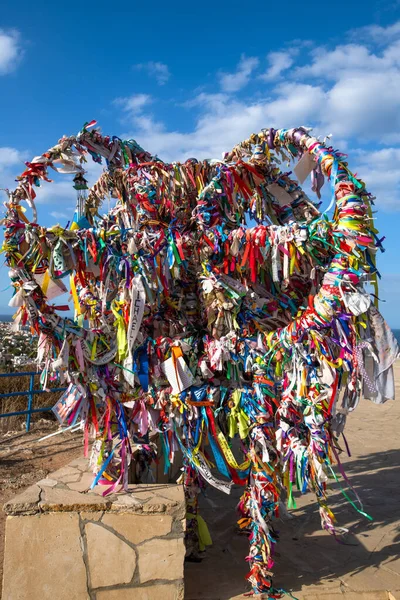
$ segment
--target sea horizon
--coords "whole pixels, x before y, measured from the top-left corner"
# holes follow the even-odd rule
[[[13,315],[11,314],[0,314],[0,322],[12,322],[12,319]]]

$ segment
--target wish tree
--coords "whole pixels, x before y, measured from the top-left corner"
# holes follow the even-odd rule
[[[363,285],[377,286],[376,252],[381,244],[374,229],[371,209],[372,199],[363,182],[349,171],[345,156],[310,135],[304,128],[261,131],[234,147],[219,160],[188,160],[184,163],[166,163],[142,149],[135,141],[103,136],[92,121],[77,136],[63,137],[58,144],[27,164],[14,191],[8,191],[3,249],[14,289],[15,323],[28,326],[39,336],[38,365],[44,390],[50,380],[59,379],[69,387],[53,409],[60,422],[68,427],[80,423],[94,475],[92,486],[104,484],[104,495],[127,487],[130,461],[135,460],[144,479],[159,448],[167,470],[179,452],[184,468],[180,481],[184,484],[187,502],[187,553],[192,554],[205,545],[204,523],[199,528],[198,495],[207,483],[228,494],[233,484],[242,485],[239,526],[249,532],[249,582],[254,593],[279,598],[282,592],[273,587],[272,573],[277,535],[273,524],[284,498],[291,509],[294,489],[315,492],[323,528],[336,535],[342,532],[327,504],[327,482],[337,476],[332,465],[339,462],[339,440],[348,413],[356,407],[366,380],[373,396],[376,385],[366,372],[365,355],[379,353],[381,318]],[[45,228],[37,223],[34,188],[50,178],[51,170],[72,175],[78,200],[72,226]],[[300,187],[309,174],[318,199],[326,178],[331,189],[331,206],[322,214]],[[105,165],[99,180],[88,190],[84,168],[88,158]],[[54,304],[56,298],[68,290],[63,281],[68,280],[75,318],[63,317],[64,305]],[[117,201],[107,214],[101,214],[103,201],[111,196]],[[357,498],[353,505],[368,518]]]

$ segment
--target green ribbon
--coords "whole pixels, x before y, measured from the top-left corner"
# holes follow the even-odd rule
[[[339,480],[335,472],[330,464],[328,463],[329,468],[335,480],[338,484],[342,494],[359,514],[360,514],[370,521],[373,521],[373,518],[365,512],[357,507],[356,505],[351,499],[341,485]]]
[[[288,500],[287,505],[289,509],[296,509],[297,507],[295,500],[293,496],[292,489],[292,483],[289,479],[289,481]]]

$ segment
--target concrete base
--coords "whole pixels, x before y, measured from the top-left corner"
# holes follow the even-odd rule
[[[128,493],[103,497],[104,486],[87,493],[93,475],[87,472],[86,460],[78,459],[27,490],[4,506],[7,515],[3,586],[3,600],[122,600],[133,598],[137,600],[183,600],[183,583],[185,508],[183,488],[174,484],[131,485]]]

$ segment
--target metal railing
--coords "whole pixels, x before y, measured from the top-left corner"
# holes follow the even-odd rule
[[[52,388],[48,391],[44,390],[34,390],[34,377],[40,375],[36,372],[19,372],[17,373],[0,373],[0,378],[30,376],[28,391],[19,391],[0,394],[0,401],[5,398],[21,396],[28,396],[28,403],[27,410],[4,413],[0,413],[0,418],[3,418],[21,415],[27,415],[26,422],[26,431],[29,432],[31,423],[31,415],[35,413],[48,412],[52,410],[52,407],[36,408],[32,408],[34,395],[65,391],[67,387],[56,388]]]

